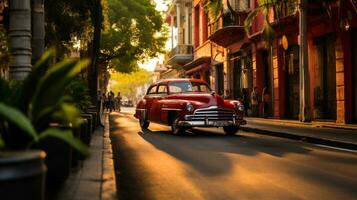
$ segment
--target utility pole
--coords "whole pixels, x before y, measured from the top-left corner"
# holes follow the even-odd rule
[[[34,63],[41,57],[44,52],[44,48],[45,44],[44,39],[45,39],[44,12],[44,0],[31,0],[32,2],[32,64],[36,64]]]
[[[14,58],[10,63],[10,79],[15,80],[24,80],[30,72],[32,67],[31,62],[32,49],[31,48],[31,7],[30,0],[10,0],[9,3],[9,29],[10,49],[11,53]]]
[[[299,5],[299,34],[300,46],[299,59],[300,91],[300,113],[299,117],[301,122],[307,122],[311,121],[311,118],[309,102],[309,82],[308,59],[307,36],[307,0],[300,0]]]

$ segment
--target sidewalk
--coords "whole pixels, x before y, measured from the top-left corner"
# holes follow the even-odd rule
[[[92,136],[90,151],[91,155],[76,172],[71,173],[70,177],[66,181],[58,193],[56,200],[112,200],[116,199],[116,188],[112,150],[109,135],[109,118],[108,114],[104,114],[103,119],[105,127],[98,127]]]
[[[350,149],[357,150],[357,125],[342,125],[330,122],[315,122],[305,123],[294,120],[264,119],[266,118],[246,118],[248,124],[241,127],[242,130],[247,131],[274,136],[287,138],[289,139],[300,140],[306,142],[319,144],[332,146],[342,148],[346,148]]]

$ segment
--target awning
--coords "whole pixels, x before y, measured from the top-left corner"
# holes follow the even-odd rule
[[[208,70],[210,67],[209,63],[205,63],[203,64],[202,64],[191,69],[186,71],[185,72],[186,75],[190,75],[197,72]]]
[[[217,44],[223,47],[227,47],[232,44],[241,40],[244,39],[245,35],[245,31],[243,26],[234,25],[232,26],[226,26],[216,31],[211,35],[210,35],[208,39]]]
[[[190,62],[185,65],[184,64],[184,69],[187,70],[189,70],[194,67],[201,65],[205,63],[210,63],[211,57],[207,56],[203,56],[205,57],[201,57],[197,58]]]

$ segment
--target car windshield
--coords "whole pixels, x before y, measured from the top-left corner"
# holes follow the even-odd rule
[[[193,92],[197,92],[210,93],[211,91],[207,84],[199,82],[181,81],[176,81],[174,82],[170,82],[169,85],[169,89],[170,93],[182,93]]]

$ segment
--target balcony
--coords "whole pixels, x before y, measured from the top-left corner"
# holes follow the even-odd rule
[[[193,46],[191,45],[179,45],[174,48],[173,48],[169,54],[169,57],[168,64],[174,67],[178,67],[183,66],[187,63],[191,61],[193,58]]]
[[[298,1],[293,1],[295,0],[291,1],[280,1],[274,14],[274,16],[272,20],[270,20],[271,23],[273,27],[276,26],[285,26],[292,25],[296,26],[297,22],[298,23],[297,19]]]
[[[244,12],[234,12],[236,13],[229,12],[223,13],[219,16],[217,20],[212,23],[209,24],[209,37],[208,39],[217,44],[223,47],[226,47],[232,44],[241,40],[245,38],[244,21],[249,13],[247,12],[242,11]]]

